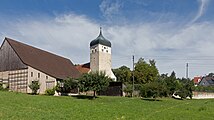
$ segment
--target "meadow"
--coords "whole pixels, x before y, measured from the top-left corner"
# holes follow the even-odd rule
[[[0,119],[14,119],[12,120],[20,119],[24,120],[35,119],[48,119],[46,120],[54,119],[59,120],[57,119],[88,120],[150,120],[199,120],[209,120],[214,119],[214,99],[194,100],[178,100],[170,98],[161,98],[156,101],[149,99],[134,98],[120,97],[114,97],[100,96],[94,100],[89,99],[86,97],[57,96],[33,95],[19,93],[0,91]]]

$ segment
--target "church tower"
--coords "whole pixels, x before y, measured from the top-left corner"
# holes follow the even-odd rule
[[[106,73],[106,75],[113,79],[115,82],[116,80],[116,78],[114,74],[111,69],[111,42],[105,38],[103,37],[102,33],[102,29],[100,26],[100,32],[98,37],[94,40],[90,42],[90,68],[92,72],[98,71],[102,71]]]

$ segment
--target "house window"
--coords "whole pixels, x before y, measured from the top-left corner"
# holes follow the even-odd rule
[[[102,53],[104,51],[102,48]]]
[[[31,72],[31,77],[33,77],[33,72]]]
[[[105,51],[108,53],[108,50]]]
[[[50,89],[54,88],[55,84],[55,82],[53,81],[50,81],[46,82],[46,89]]]
[[[46,76],[46,79],[48,79],[48,76]]]
[[[106,47],[103,48],[106,49]]]
[[[40,78],[40,73],[38,73],[38,78]]]

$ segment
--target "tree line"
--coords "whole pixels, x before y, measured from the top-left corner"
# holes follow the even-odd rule
[[[186,97],[192,98],[192,92],[194,84],[193,83],[190,79],[181,78],[177,78],[175,73],[173,70],[170,75],[166,74],[161,74],[160,76],[158,69],[157,69],[155,60],[149,60],[149,62],[147,62],[142,58],[140,58],[137,63],[136,63],[133,71],[132,71],[126,66],[122,66],[116,69],[112,69],[117,78],[117,81],[124,83],[126,87],[125,86],[124,92],[129,96],[135,91],[138,91],[139,95],[139,96],[148,98],[150,97],[154,98],[161,97],[172,97],[178,95],[179,95],[181,99],[188,98]],[[132,75],[134,75],[134,90],[132,89],[133,85],[132,84],[133,80]]]

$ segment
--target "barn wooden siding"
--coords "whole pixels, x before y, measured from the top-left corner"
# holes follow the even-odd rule
[[[21,60],[10,45],[6,40],[5,40],[1,47],[0,52],[0,72],[5,71],[17,70],[22,69],[26,69],[27,67]]]
[[[26,93],[27,91],[27,86],[28,74],[27,67],[21,60],[13,49],[7,41],[5,40],[2,45],[0,49],[0,82],[5,86],[9,88],[10,90],[20,92]]]

